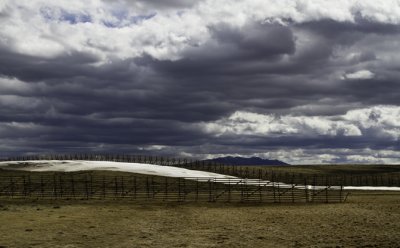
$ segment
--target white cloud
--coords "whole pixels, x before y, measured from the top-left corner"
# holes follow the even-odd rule
[[[373,106],[373,107],[350,110],[345,115],[327,116],[303,116],[283,115],[261,114],[238,111],[226,118],[221,119],[214,122],[203,123],[200,125],[204,131],[216,136],[227,135],[255,135],[269,137],[292,136],[300,135],[306,137],[318,135],[329,136],[352,136],[375,135],[396,140],[400,140],[400,107],[396,106]]]
[[[351,73],[346,73],[343,77],[342,79],[370,79],[375,77],[375,74],[368,70],[362,70]]]
[[[350,122],[355,123],[362,129],[368,130],[373,130],[383,136],[396,140],[400,140],[400,107],[396,106],[373,106],[375,107],[352,110],[346,113],[343,117],[346,121]]]
[[[223,21],[239,28],[244,26],[248,21],[285,23],[285,20],[290,19],[298,23],[324,19],[330,19],[342,22],[354,22],[355,16],[360,15],[371,21],[396,24],[400,24],[400,1],[394,0],[378,3],[372,0],[341,0],[337,1],[323,0],[310,1],[306,0],[271,0],[267,1],[255,0],[238,1],[218,0],[202,1],[182,10],[168,8],[164,9],[150,9],[155,5],[131,4],[124,2],[115,2],[95,0],[90,1],[68,0],[51,2],[42,0],[29,1],[25,0],[18,1],[6,0],[1,2],[0,11],[7,12],[7,17],[2,17],[2,27],[0,31],[0,42],[8,46],[17,52],[36,56],[53,57],[72,50],[97,54],[105,62],[111,57],[127,58],[134,57],[147,53],[159,59],[176,59],[180,57],[182,51],[190,46],[204,44],[210,37],[209,26]],[[359,78],[371,77],[371,73],[364,72],[352,75]]]
[[[400,0],[391,0],[379,1],[379,2],[371,0],[367,1],[357,0],[359,1],[354,1],[354,10],[362,15],[362,16],[373,20],[379,22],[395,24],[399,24],[400,16]]]
[[[357,126],[349,122],[331,120],[333,119],[331,117],[317,116],[300,116],[284,115],[286,116],[267,115],[245,112],[241,111],[237,111],[229,117],[213,122],[203,124],[203,130],[217,136],[228,134],[245,135],[264,135],[269,137],[274,136],[282,136],[303,135],[307,136],[318,135],[337,136],[335,135],[354,136],[359,136],[363,134]]]

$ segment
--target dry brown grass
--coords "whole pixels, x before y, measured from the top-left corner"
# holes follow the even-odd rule
[[[0,205],[0,247],[398,247],[400,243],[400,194],[372,195],[357,194],[350,197],[345,204],[306,204],[284,205],[275,204],[257,205],[210,203],[165,204],[135,203],[128,201],[71,201],[39,202],[23,200],[1,200]]]

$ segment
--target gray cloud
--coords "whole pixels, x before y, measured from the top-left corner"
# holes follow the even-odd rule
[[[128,5],[132,5],[136,7],[141,6],[145,6],[148,8],[165,9],[186,8],[192,7],[196,4],[197,4],[202,1],[194,0],[187,0],[183,1],[179,0],[122,0],[121,2]],[[107,3],[111,3],[114,1],[110,0],[102,0]]]

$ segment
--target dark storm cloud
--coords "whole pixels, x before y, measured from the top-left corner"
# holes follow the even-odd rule
[[[107,63],[98,53],[71,48],[54,56],[27,55],[10,45],[3,44],[0,48],[0,77],[4,82],[0,89],[0,140],[7,141],[9,145],[7,152],[44,152],[105,151],[143,153],[152,152],[141,147],[166,146],[155,152],[172,155],[184,152],[194,154],[251,154],[280,149],[308,149],[312,150],[357,149],[396,150],[400,148],[394,134],[382,131],[382,126],[366,127],[352,120],[344,123],[356,125],[363,134],[347,135],[341,128],[333,135],[308,132],[313,128],[318,129],[319,125],[303,128],[300,123],[292,125],[299,130],[296,134],[278,133],[257,134],[243,132],[231,133],[220,130],[216,133],[206,131],[205,124],[221,121],[238,111],[280,116],[290,115],[315,117],[324,122],[320,116],[337,116],[338,121],[347,121],[343,115],[353,108],[366,108],[377,105],[400,105],[399,58],[392,58],[390,67],[387,61],[387,51],[393,49],[392,39],[399,38],[399,25],[381,23],[358,17],[354,23],[322,19],[302,23],[290,22],[284,24],[248,20],[245,25],[239,26],[222,20],[207,25],[208,39],[203,42],[188,41],[188,45],[179,52],[177,57],[172,59],[160,58],[143,50],[142,55],[121,58],[115,55],[107,58]],[[166,1],[147,1],[141,3],[151,8],[191,8],[198,2]],[[357,78],[357,71],[367,70],[371,75],[366,78]],[[95,49],[96,45],[89,42],[88,47]],[[245,123],[249,120],[237,120],[237,124]],[[353,78],[345,76],[354,74]]]
[[[0,47],[0,74],[11,77],[15,77],[21,80],[30,82],[55,79],[66,79],[83,74],[90,73],[91,69],[86,66],[97,61],[95,55],[75,52],[68,54],[63,54],[54,58],[44,58],[20,54],[11,52],[7,47]]]
[[[210,27],[213,38],[220,44],[225,44],[232,45],[237,49],[238,59],[245,59],[247,58],[252,59],[269,59],[272,57],[285,54],[293,54],[295,51],[295,45],[292,31],[287,27],[274,24],[265,24],[253,23],[246,25],[239,30],[226,24],[223,23],[216,26]],[[232,54],[231,56],[235,58],[236,56]]]
[[[397,78],[391,77],[380,79],[373,79],[361,80],[357,79],[353,80],[348,80],[342,83],[340,92],[343,98],[349,101],[361,101],[365,104],[372,105],[382,104],[387,105],[400,105],[400,100],[399,95],[400,85],[397,80]]]
[[[271,72],[284,54],[293,54],[295,50],[294,38],[291,30],[287,27],[272,25],[250,24],[238,30],[226,24],[221,24],[210,28],[213,38],[203,46],[191,48],[184,52],[183,58],[176,61],[160,61],[149,56],[145,56],[136,60],[138,64],[152,67],[156,71],[167,75],[175,79],[192,79],[206,84],[208,83],[203,81],[215,80],[220,81],[221,85],[230,79],[227,78],[237,76],[255,75],[258,73],[268,73],[268,67],[272,67]],[[226,77],[226,80],[220,80],[221,77]],[[215,87],[219,87],[216,83]]]
[[[369,20],[361,17],[357,17],[355,22],[339,22],[332,20],[327,19],[318,21],[312,21],[299,24],[295,24],[295,25],[321,34],[331,39],[337,39],[343,42],[353,43],[357,40],[354,38],[362,38],[362,34],[374,34],[387,35],[392,36],[392,35],[400,33],[400,26],[396,24],[385,23],[381,23],[374,21]]]
[[[323,36],[318,37],[310,49],[306,49],[295,54],[295,39],[290,28],[277,25],[261,25],[247,26],[240,31],[231,28],[225,24],[210,28],[215,39],[201,47],[192,48],[185,52],[185,58],[175,61],[160,61],[147,56],[137,60],[139,64],[150,67],[168,78],[173,78],[175,83],[187,91],[203,91],[218,94],[222,102],[229,102],[232,107],[231,111],[239,109],[263,109],[268,112],[275,108],[286,109],[304,104],[316,102],[322,97],[329,98],[336,98],[337,103],[343,99],[349,102],[349,108],[341,108],[341,114],[358,102],[370,102],[370,104],[389,104],[398,103],[391,95],[398,96],[393,90],[399,87],[394,78],[387,78],[381,74],[382,78],[365,80],[346,80],[325,78],[326,75],[338,69],[349,70],[345,67],[354,64],[373,61],[377,58],[372,51],[363,51],[351,61],[344,61],[338,66],[334,60],[334,49],[338,46],[345,46],[345,44],[328,40]],[[363,24],[358,24],[352,28],[346,28],[345,32],[341,28],[333,29],[333,37],[336,31],[351,34]],[[332,105],[325,110],[330,114]],[[287,59],[282,59],[282,55],[288,55]],[[270,41],[268,37],[274,37]]]

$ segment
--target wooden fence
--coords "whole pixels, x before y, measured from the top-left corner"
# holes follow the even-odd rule
[[[174,158],[158,156],[132,155],[126,155],[104,154],[52,154],[48,155],[35,155],[25,156],[11,157],[0,159],[0,161],[19,161],[42,160],[74,160],[97,161],[107,161],[124,162],[141,163],[154,164],[166,166],[173,166],[186,165],[186,166],[198,164],[200,162],[190,159]],[[212,164],[215,165],[215,163]]]
[[[57,154],[49,155],[38,155],[14,157],[3,159],[3,161],[18,161],[41,160],[77,160],[100,161],[110,161],[155,164],[165,166],[172,166],[181,167],[189,169],[207,171],[222,174],[230,175],[242,178],[252,178],[280,182],[299,184],[306,184],[325,186],[333,185],[354,186],[396,186],[400,187],[400,172],[395,174],[391,173],[367,174],[346,174],[328,175],[324,176],[320,175],[313,175],[298,173],[293,173],[274,171],[270,166],[265,166],[265,168],[228,165],[209,161],[203,161],[181,158],[172,158],[157,156],[131,155],[99,154],[72,154],[67,155]]]
[[[33,173],[15,176],[5,175],[0,175],[0,197],[13,198],[72,199],[122,199],[139,200],[189,202],[193,201],[204,202],[246,202],[269,203],[295,203],[322,202],[326,203],[343,202],[346,196],[341,187],[334,188],[330,186],[322,187],[307,187],[303,185],[269,182],[257,179],[227,179],[205,178],[175,178],[137,175],[127,176],[114,176],[98,175],[88,172],[80,173],[57,173],[49,174]]]
[[[181,164],[179,166],[191,169],[207,171],[222,174],[230,175],[243,178],[254,178],[278,182],[301,184],[307,184],[325,186],[333,185],[342,186],[386,186],[390,187],[393,186],[400,187],[400,173],[386,173],[364,174],[350,174],[310,175],[309,174],[284,172],[274,171],[272,167],[265,166],[265,168],[240,166],[217,164],[212,164],[202,161],[197,161],[192,164]]]

